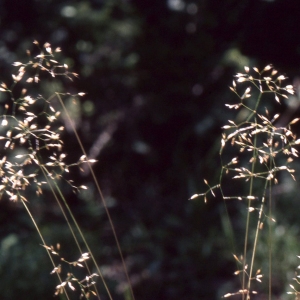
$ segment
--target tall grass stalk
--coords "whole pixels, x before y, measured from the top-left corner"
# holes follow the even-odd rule
[[[275,220],[272,209],[272,186],[277,184],[280,179],[280,172],[287,172],[295,181],[294,170],[291,166],[294,159],[298,157],[298,150],[294,147],[300,144],[300,139],[297,138],[292,129],[293,125],[298,122],[299,118],[294,119],[284,126],[277,126],[280,115],[270,112],[275,103],[280,104],[283,98],[288,101],[288,95],[294,95],[294,86],[285,83],[287,78],[277,72],[271,64],[262,69],[245,67],[245,73],[237,73],[230,89],[235,95],[238,101],[232,104],[225,104],[229,109],[238,110],[236,120],[228,120],[228,124],[223,127],[220,152],[221,162],[221,170],[218,184],[211,187],[207,180],[203,180],[208,187],[206,192],[193,195],[190,199],[202,197],[206,203],[208,194],[215,196],[215,190],[219,189],[226,207],[229,201],[237,200],[244,203],[242,214],[246,211],[244,240],[243,250],[233,254],[235,260],[240,267],[233,273],[240,277],[241,286],[237,291],[225,293],[224,298],[240,295],[241,299],[247,300],[258,293],[256,282],[261,283],[264,276],[268,276],[268,299],[272,299],[272,238]],[[268,235],[268,270],[263,270],[256,263],[257,247],[260,241],[265,222],[269,226]],[[229,181],[237,181],[234,188],[230,188]],[[232,193],[235,188],[239,190],[238,194]]]
[[[83,164],[87,164],[106,212],[122,263],[130,295],[130,299],[134,300],[134,294],[117,234],[104,197],[92,167],[95,160],[88,158],[78,133],[64,104],[63,96],[78,98],[85,95],[81,92],[75,94],[55,92],[51,97],[46,98],[37,92],[40,83],[48,76],[71,80],[78,75],[69,71],[67,64],[61,64],[56,60],[55,55],[60,52],[60,48],[52,49],[50,43],[45,43],[42,47],[35,40],[34,44],[39,48],[39,54],[32,57],[31,52],[27,51],[30,60],[25,63],[17,62],[13,64],[17,69],[16,74],[12,74],[12,85],[1,82],[0,87],[0,92],[4,93],[4,113],[0,118],[0,140],[2,148],[0,166],[1,183],[0,188],[0,196],[16,202],[22,202],[39,235],[42,242],[42,246],[46,249],[53,267],[52,273],[57,275],[59,283],[54,290],[55,295],[65,294],[66,299],[70,299],[69,294],[79,289],[81,299],[89,299],[93,294],[96,298],[101,299],[96,278],[100,278],[109,299],[114,299],[84,234],[71,209],[60,187],[60,181],[65,180],[75,192],[88,188],[83,185],[77,187],[65,175],[69,173],[71,168]],[[66,222],[77,247],[79,258],[75,261],[70,261],[60,256],[60,245],[53,246],[48,244],[30,210],[28,199],[30,193],[29,188],[34,189],[37,196],[42,197],[45,188],[50,191],[58,206]],[[65,162],[66,155],[63,151],[63,142],[60,135],[65,129],[60,125],[59,116],[62,110],[67,117],[78,142],[78,147],[82,150],[82,155],[77,162],[69,164]],[[63,272],[63,264],[68,264],[75,268],[85,268],[87,273],[84,279],[77,278],[75,274]],[[59,264],[55,263],[54,257],[61,259]],[[58,100],[60,108],[52,103]],[[90,259],[93,265],[87,264]],[[96,272],[92,273],[92,267]]]

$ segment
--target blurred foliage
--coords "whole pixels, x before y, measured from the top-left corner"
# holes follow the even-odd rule
[[[50,96],[54,91],[87,92],[83,99],[65,99],[88,154],[99,161],[94,167],[112,216],[130,272],[136,299],[218,299],[237,285],[232,275],[235,269],[232,257],[233,248],[229,241],[233,230],[237,249],[243,241],[243,217],[240,204],[228,203],[228,210],[232,221],[230,226],[223,203],[218,195],[205,204],[201,200],[187,201],[190,196],[205,189],[203,177],[212,182],[218,182],[219,163],[220,127],[235,116],[224,108],[224,104],[234,102],[234,97],[228,90],[233,75],[246,64],[259,67],[272,63],[294,78],[294,84],[299,86],[298,65],[300,44],[294,33],[298,25],[299,1],[217,0],[78,0],[74,1],[62,0],[1,0],[0,5],[0,57],[1,81],[11,82],[12,62],[26,60],[26,49],[32,49],[32,40],[63,48],[59,58],[81,77],[71,82],[57,80],[45,81],[39,93]],[[50,275],[52,268],[30,220],[21,206],[2,200],[0,214],[0,277],[1,299],[52,299],[57,282]],[[76,183],[88,185],[90,189],[77,196],[62,184],[63,189],[100,265],[104,270],[115,299],[125,299],[124,278],[115,244],[103,206],[97,196],[89,172],[81,173],[74,170],[71,175]],[[276,273],[276,294],[282,296],[297,264],[295,257],[300,254],[297,185],[283,177],[274,191],[277,228],[274,237],[274,269]],[[30,207],[49,244],[60,243],[66,259],[77,259],[77,254],[72,252],[73,243],[54,201],[45,190],[44,197],[30,199]],[[79,147],[75,146],[75,138],[66,119],[61,118],[68,132],[64,137],[66,158],[75,162],[81,155]],[[278,110],[282,113],[282,122],[299,113],[299,98],[294,98],[278,107],[269,106],[270,114]],[[226,188],[242,192],[242,187],[229,180]],[[261,254],[268,244],[261,242]],[[103,299],[108,299],[102,289]]]

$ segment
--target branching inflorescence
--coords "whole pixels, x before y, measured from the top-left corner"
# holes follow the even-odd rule
[[[0,197],[6,197],[12,201],[19,201],[23,204],[34,224],[53,265],[53,273],[57,274],[60,284],[56,286],[55,295],[63,293],[69,299],[66,287],[70,290],[76,290],[74,283],[78,285],[82,298],[88,299],[92,293],[99,298],[95,283],[94,278],[101,275],[89,271],[86,261],[91,258],[96,263],[81,231],[58,185],[58,180],[63,179],[76,191],[88,188],[83,185],[78,187],[74,185],[72,180],[65,179],[65,175],[71,167],[80,165],[84,163],[94,163],[95,159],[87,159],[86,155],[82,155],[77,162],[69,164],[65,163],[66,155],[63,151],[63,142],[60,134],[65,130],[57,121],[61,111],[54,108],[53,101],[60,102],[63,96],[74,97],[82,97],[84,93],[73,95],[69,93],[55,93],[47,98],[37,93],[39,82],[50,74],[50,78],[59,76],[70,80],[78,74],[69,72],[67,64],[59,64],[55,59],[54,54],[60,52],[59,48],[52,50],[51,45],[47,43],[40,47],[38,42],[34,42],[40,51],[38,55],[31,57],[31,52],[27,51],[29,58],[27,63],[16,62],[12,65],[19,69],[12,76],[12,84],[0,83],[0,90],[4,101],[0,123],[0,142],[1,146],[0,159],[0,174],[1,178],[0,189]],[[51,191],[58,204],[78,247],[81,256],[76,262],[69,262],[62,257],[60,263],[56,263],[52,255],[59,256],[58,251],[52,246],[47,246],[46,242],[28,207],[29,186],[34,189],[37,196],[41,196],[45,187]],[[65,281],[61,278],[62,268],[61,262],[76,267],[86,267],[88,273],[84,279],[79,281],[73,273],[67,273]],[[73,227],[74,225],[89,252],[84,252],[78,242]],[[73,220],[73,225],[70,224],[69,217]],[[96,264],[96,269],[100,272],[99,268]]]
[[[241,276],[241,289],[233,293],[227,293],[224,297],[228,297],[239,294],[244,299],[250,299],[251,295],[257,293],[252,287],[252,281],[261,282],[263,277],[260,267],[254,272],[254,263],[260,231],[264,228],[264,221],[267,220],[271,223],[275,222],[272,211],[272,186],[280,181],[280,172],[287,172],[295,180],[294,174],[295,170],[290,166],[294,159],[298,157],[298,151],[296,147],[300,144],[300,140],[293,131],[292,127],[300,118],[295,118],[287,124],[280,125],[280,114],[271,115],[268,108],[273,106],[272,101],[278,103],[294,94],[294,86],[284,84],[287,78],[283,75],[279,75],[272,65],[268,65],[261,71],[256,68],[245,67],[245,73],[238,73],[230,88],[240,101],[233,104],[226,104],[227,108],[239,111],[237,120],[229,120],[227,125],[223,126],[223,131],[220,150],[221,164],[221,170],[218,184],[210,187],[207,180],[203,180],[208,187],[206,192],[194,195],[189,199],[194,199],[198,197],[203,197],[206,203],[208,194],[215,196],[214,190],[219,189],[224,201],[235,199],[246,202],[247,215],[246,222],[246,227],[243,255],[234,255],[235,261],[242,267],[233,274]],[[227,195],[231,192],[228,188],[224,189],[222,184],[227,177],[244,182],[244,195]],[[249,229],[250,220],[257,220],[253,242],[249,240]],[[271,269],[272,263],[272,255],[270,246],[269,257],[269,295],[271,295],[272,277]],[[229,153],[234,153],[234,157],[228,162],[223,162],[227,157]],[[271,241],[271,230],[269,230],[269,236]],[[253,215],[253,211],[259,213]],[[223,157],[226,151],[226,158]]]
[[[0,120],[1,126],[1,134],[0,138],[3,144],[3,152],[0,162],[1,183],[0,188],[1,194],[6,193],[10,199],[15,201],[20,200],[26,201],[25,191],[28,185],[35,185],[37,194],[42,194],[42,185],[48,182],[38,180],[39,173],[44,172],[49,178],[54,179],[61,177],[64,172],[68,172],[71,166],[80,164],[87,161],[86,157],[81,157],[77,163],[70,165],[64,163],[65,154],[61,152],[63,145],[60,135],[64,128],[63,126],[57,126],[56,121],[61,111],[56,111],[50,102],[58,95],[56,94],[46,100],[41,94],[34,97],[27,92],[34,83],[38,84],[42,72],[46,72],[53,77],[59,76],[63,76],[70,79],[78,74],[68,72],[68,65],[59,65],[54,58],[50,45],[46,43],[42,52],[27,63],[15,62],[14,66],[18,67],[17,74],[12,74],[13,82],[10,88],[5,83],[1,83],[0,87],[0,91],[8,96],[4,107],[5,111]],[[83,96],[85,93],[79,93],[71,96]],[[11,153],[19,153],[12,158]],[[60,52],[59,47],[53,52]]]

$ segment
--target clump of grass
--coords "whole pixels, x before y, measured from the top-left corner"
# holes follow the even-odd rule
[[[91,166],[95,159],[88,159],[84,148],[63,101],[64,96],[76,98],[85,96],[82,92],[75,94],[55,92],[51,97],[45,97],[39,93],[39,83],[49,77],[59,77],[63,80],[71,80],[79,75],[69,71],[68,66],[57,61],[55,55],[60,52],[60,47],[53,50],[49,42],[41,46],[35,41],[34,43],[38,49],[39,53],[33,57],[28,50],[29,61],[25,63],[17,62],[13,64],[17,71],[12,74],[12,84],[0,83],[0,90],[3,94],[3,113],[0,117],[0,141],[1,145],[0,168],[1,181],[0,188],[0,197],[5,197],[14,202],[21,202],[28,213],[42,241],[42,246],[46,249],[53,266],[52,274],[56,274],[59,282],[54,291],[55,295],[63,294],[69,299],[69,292],[80,291],[80,298],[90,299],[91,294],[100,299],[96,279],[100,278],[109,298],[113,299],[111,293],[89,246],[60,188],[60,182],[64,181],[76,192],[88,188],[84,185],[78,186],[74,185],[73,181],[66,176],[73,167],[79,167],[83,164],[87,164],[104,205],[121,258],[129,289],[131,294],[130,298],[134,299],[130,281],[119,243],[106,203]],[[45,189],[50,190],[53,197],[56,201],[73,237],[78,249],[78,259],[71,262],[59,255],[60,247],[58,243],[56,247],[47,244],[47,237],[43,236],[31,212],[30,195],[29,188],[34,190],[38,197],[42,197]],[[62,110],[67,117],[78,140],[78,146],[82,151],[82,155],[75,163],[66,163],[65,159],[68,154],[63,152],[64,148],[61,136],[64,129],[59,120]],[[70,265],[74,268],[86,268],[86,276],[80,280],[74,273],[64,272],[64,264]],[[96,272],[91,272],[87,261],[91,261]],[[52,105],[55,100],[56,105]],[[61,105],[59,109],[57,103]]]
[[[296,147],[300,144],[300,140],[293,131],[293,125],[298,122],[300,118],[295,118],[287,124],[280,124],[280,114],[270,114],[268,108],[272,106],[272,101],[279,104],[284,99],[288,99],[288,95],[294,95],[293,85],[285,84],[287,77],[280,75],[271,64],[262,69],[245,67],[245,73],[237,73],[230,88],[238,100],[232,104],[226,104],[227,108],[238,111],[236,120],[229,120],[227,125],[223,126],[223,131],[220,150],[221,164],[221,169],[219,181],[216,185],[210,186],[207,180],[203,180],[208,187],[206,192],[194,195],[189,199],[193,199],[203,196],[205,203],[209,194],[215,195],[216,190],[219,190],[226,206],[229,201],[237,200],[245,204],[242,206],[246,212],[244,242],[243,250],[233,254],[238,268],[234,274],[239,276],[241,285],[239,290],[225,294],[224,298],[238,295],[243,299],[251,299],[251,295],[258,293],[259,286],[253,282],[261,283],[264,277],[268,278],[268,294],[270,300],[272,295],[272,236],[274,228],[272,224],[276,223],[275,214],[272,210],[272,187],[280,181],[280,172],[287,172],[294,181],[294,170],[291,165],[294,159],[298,157],[298,151]],[[263,270],[255,264],[258,244],[260,240],[261,232],[266,231],[265,227],[269,228],[267,232],[268,240],[268,270]],[[235,181],[231,184],[239,187],[243,186],[242,194],[234,194],[233,190],[240,188],[228,188],[228,178]],[[254,234],[250,233],[253,228]]]

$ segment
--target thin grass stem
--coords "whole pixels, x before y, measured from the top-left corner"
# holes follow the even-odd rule
[[[104,207],[111,227],[113,234],[119,253],[122,263],[126,278],[127,278],[128,284],[130,291],[132,299],[133,300],[135,300],[131,282],[129,276],[123,255],[117,234],[111,217],[108,209],[107,204],[99,184],[98,183],[96,176],[90,163],[88,162],[87,162],[89,169],[91,173],[96,186],[98,192],[102,201]],[[87,157],[87,155],[77,131],[65,106],[59,93],[56,93],[56,94],[63,109],[70,123],[79,145],[81,149],[83,154]],[[93,260],[96,265],[96,262],[93,258]],[[92,258],[92,253],[91,256]]]

